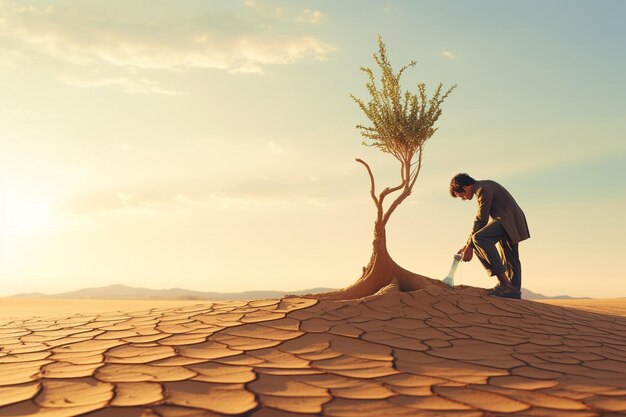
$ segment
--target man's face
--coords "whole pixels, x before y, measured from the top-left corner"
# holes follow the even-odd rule
[[[462,192],[458,192],[456,191],[454,192],[455,196],[462,199],[463,200],[470,200],[472,199],[474,194],[473,191],[473,187],[471,186],[464,186]]]

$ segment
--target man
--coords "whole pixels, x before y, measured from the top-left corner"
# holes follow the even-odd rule
[[[530,237],[525,215],[509,192],[503,187],[494,181],[486,180],[477,181],[467,174],[463,173],[457,175],[451,180],[449,189],[452,197],[470,200],[476,195],[478,202],[478,211],[470,237],[466,245],[457,252],[462,255],[462,260],[466,262],[472,259],[474,251],[490,276],[496,276],[499,282],[497,286],[487,291],[489,295],[506,298],[521,298],[521,264],[519,258],[518,243]],[[500,244],[498,249],[495,244]]]

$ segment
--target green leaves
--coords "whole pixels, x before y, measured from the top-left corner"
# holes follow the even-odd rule
[[[439,84],[431,98],[427,94],[425,84],[421,83],[417,85],[417,94],[407,91],[403,92],[400,85],[401,77],[407,69],[416,65],[416,61],[412,61],[403,67],[395,74],[388,58],[385,44],[379,35],[378,42],[378,52],[374,54],[374,59],[380,69],[381,75],[378,85],[371,67],[361,67],[361,71],[366,73],[368,81],[365,85],[371,98],[367,103],[351,94],[352,98],[365,114],[373,126],[356,125],[361,131],[361,135],[370,140],[362,142],[367,146],[374,146],[384,152],[392,154],[402,162],[411,161],[417,150],[434,134],[437,129],[433,127],[442,113],[441,106],[450,93],[455,89],[456,84],[443,93],[443,85]]]

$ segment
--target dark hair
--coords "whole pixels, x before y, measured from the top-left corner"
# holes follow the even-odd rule
[[[473,185],[476,181],[472,177],[465,173],[460,173],[453,177],[451,181],[449,190],[452,197],[456,197],[455,192],[463,192],[463,187],[466,186]]]

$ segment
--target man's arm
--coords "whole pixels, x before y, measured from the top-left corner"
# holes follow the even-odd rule
[[[474,223],[472,231],[468,240],[467,245],[473,247],[472,236],[479,230],[486,226],[489,220],[489,215],[491,208],[493,200],[493,191],[486,187],[481,187],[476,191],[476,195],[478,204],[478,211]]]
[[[477,190],[476,194],[478,201],[478,211],[474,223],[472,234],[476,233],[479,230],[486,226],[489,220],[489,216],[493,200],[493,191],[486,187],[482,187]]]

